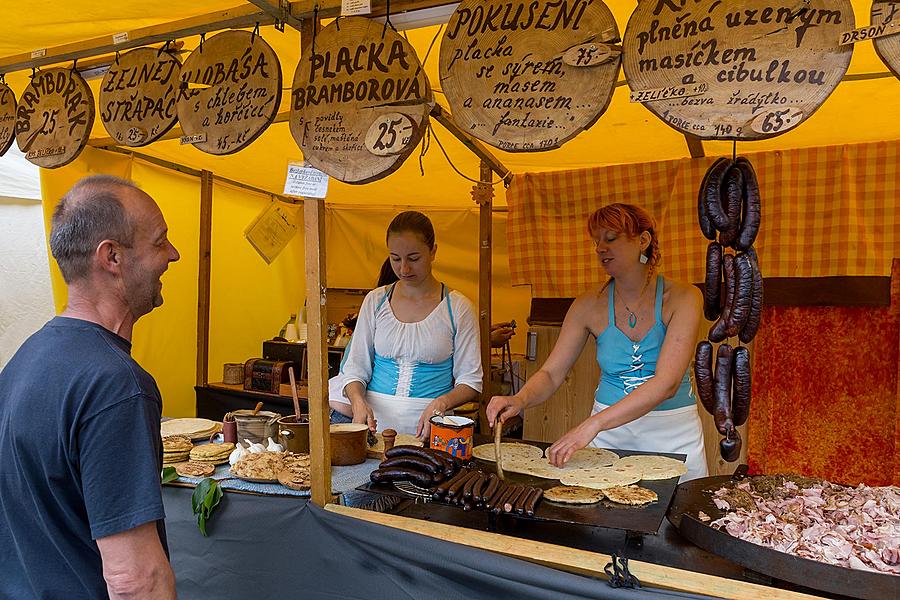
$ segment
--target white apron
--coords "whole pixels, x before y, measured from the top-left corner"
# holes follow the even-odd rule
[[[707,476],[708,472],[702,429],[696,405],[669,410],[652,411],[633,421],[610,430],[600,432],[589,445],[593,447],[652,452],[687,454],[686,464],[689,471],[680,477],[680,482]],[[610,407],[595,401],[592,414],[596,414]]]
[[[404,434],[415,435],[418,423],[423,411],[432,402],[433,398],[413,398],[384,394],[366,390],[366,401],[371,408],[377,423],[378,430],[382,431],[387,428],[393,428],[399,433]]]

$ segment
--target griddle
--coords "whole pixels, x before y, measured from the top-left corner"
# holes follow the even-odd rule
[[[652,490],[658,495],[658,501],[642,506],[633,506],[614,503],[605,499],[591,505],[577,505],[556,503],[544,500],[540,500],[533,517],[522,515],[505,515],[520,519],[580,525],[624,530],[633,534],[657,534],[677,485],[678,477],[663,480],[642,481],[637,484]],[[559,481],[504,471],[505,475],[504,481],[511,484],[522,484],[547,489],[559,485]],[[370,482],[356,489],[386,495],[411,498],[408,493],[397,489],[393,484]],[[628,450],[612,450],[621,457],[632,455],[654,455],[665,456],[683,461],[686,455],[632,451]],[[486,473],[496,473],[495,463],[476,459],[472,462],[474,468]],[[524,442],[543,448],[551,444],[538,442]],[[446,506],[456,506],[442,500],[432,502]]]
[[[713,521],[725,515],[727,511],[720,510],[712,501],[714,492],[725,485],[743,478],[740,471],[734,475],[710,477],[692,480],[678,486],[667,518],[684,537],[701,548],[759,573],[820,591],[862,599],[883,600],[900,597],[900,576],[872,572],[833,565],[789,554],[734,537],[724,531],[712,527],[698,518],[699,510],[707,514]]]

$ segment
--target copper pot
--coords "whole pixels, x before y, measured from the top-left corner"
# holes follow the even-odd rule
[[[302,422],[298,423],[295,415],[289,415],[277,419],[278,427],[279,441],[289,452],[308,454],[310,449],[309,436],[309,424],[307,419]]]

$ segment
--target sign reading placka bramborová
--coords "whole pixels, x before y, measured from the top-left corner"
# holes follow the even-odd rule
[[[670,88],[706,90],[698,95],[663,94],[654,99],[642,100],[645,106],[672,127],[684,133],[707,139],[758,139],[776,136],[791,129],[809,117],[826,99],[840,82],[850,62],[852,47],[838,44],[840,33],[854,27],[854,14],[849,0],[775,0],[745,0],[741,2],[723,2],[719,0],[641,0],[628,22],[624,38],[623,67],[633,98],[648,90],[662,90]]]
[[[16,129],[16,140],[19,148],[30,162],[45,168],[55,168],[67,164],[76,158],[88,141],[95,114],[93,97],[90,88],[78,72],[67,68],[54,68],[37,72],[23,92],[17,106]]]
[[[421,139],[433,101],[432,91],[413,47],[392,28],[363,17],[347,17],[335,21],[305,43],[293,82],[290,119],[290,130],[308,164],[345,183],[361,184],[379,179],[399,168]]]
[[[451,17],[443,36],[439,62],[441,87],[449,102],[454,121],[467,133],[506,151],[539,151],[557,148],[594,123],[609,105],[619,70],[621,52],[618,29],[613,15],[601,0],[546,1],[518,0],[504,1],[463,0]]]
[[[207,40],[190,54],[181,69],[181,86],[176,106],[179,121],[185,135],[204,139],[199,134],[206,133],[206,139],[193,143],[196,148],[208,153],[218,155],[231,154],[247,146],[261,134],[275,118],[280,103],[282,80],[280,63],[273,49],[257,34],[245,31],[225,31]]]
[[[0,156],[3,156],[10,147],[15,137],[16,103],[15,93],[4,83],[0,83]]]
[[[181,63],[174,55],[151,48],[138,48],[122,55],[110,66],[100,85],[99,115],[103,125],[112,138],[121,145],[133,147],[144,146],[158,139],[174,126],[177,120],[176,102],[180,85]]]
[[[874,47],[879,57],[896,77],[900,78],[900,0],[874,0],[871,11],[871,24],[883,34],[873,40]]]

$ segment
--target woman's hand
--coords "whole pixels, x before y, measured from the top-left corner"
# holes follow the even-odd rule
[[[372,433],[376,433],[377,422],[370,406],[363,400],[352,402],[352,423],[362,423],[366,424]]]
[[[490,343],[493,348],[498,348],[503,346],[515,335],[515,331],[512,326],[512,322],[503,322],[499,323],[496,323],[491,326],[490,337]]]
[[[490,401],[486,409],[486,416],[489,424],[493,427],[499,418],[501,424],[507,420],[507,419],[520,413],[524,407],[524,402],[519,396],[493,396]]]
[[[593,417],[587,419],[569,431],[548,448],[547,457],[550,463],[555,466],[561,468],[571,457],[576,451],[585,447],[593,440],[600,431],[601,427]]]
[[[443,415],[446,410],[447,405],[444,396],[440,396],[432,401],[423,411],[420,416],[416,429],[416,435],[420,440],[427,441],[430,435],[430,420],[432,416],[439,414]]]

